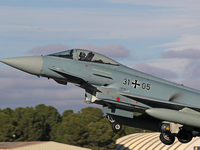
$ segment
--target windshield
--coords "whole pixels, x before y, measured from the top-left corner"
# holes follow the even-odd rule
[[[73,59],[73,50],[69,50],[61,52],[60,52],[48,55],[49,56],[59,57],[64,58]]]
[[[79,61],[86,61],[90,62],[99,63],[113,65],[118,65],[120,64],[115,61],[109,58],[97,53],[91,51],[85,50],[77,50],[78,58]]]

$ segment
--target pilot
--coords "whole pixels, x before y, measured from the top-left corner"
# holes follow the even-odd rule
[[[78,59],[84,61],[86,56],[87,55],[83,52],[80,52],[79,56],[80,58]]]
[[[91,52],[89,52],[85,59],[87,60],[85,61],[91,61],[94,56],[95,55]]]

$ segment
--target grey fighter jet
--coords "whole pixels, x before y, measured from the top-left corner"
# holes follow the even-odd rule
[[[200,91],[196,90],[158,78],[138,71],[125,66],[109,58],[95,52],[79,49],[73,49],[44,56],[24,57],[1,59],[0,61],[8,65],[33,75],[40,77],[50,78],[56,81],[57,83],[67,85],[68,82],[74,83],[79,87],[85,90],[85,102],[89,104],[93,103],[101,105],[103,112],[107,114],[107,117],[112,124],[113,130],[117,132],[122,129],[122,125],[126,125],[161,132],[160,139],[164,144],[169,145],[174,143],[176,136],[181,143],[186,143],[191,141],[193,137],[200,136]]]

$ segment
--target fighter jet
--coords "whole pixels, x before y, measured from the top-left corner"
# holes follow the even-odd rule
[[[107,117],[112,124],[112,129],[116,132],[121,130],[123,125],[141,128],[161,132],[160,139],[164,144],[169,145],[173,144],[176,137],[182,143],[186,143],[191,141],[193,137],[200,136],[200,91],[190,88],[155,77],[148,74],[137,71],[121,64],[107,57],[92,51],[80,49],[73,49],[69,50],[43,56],[22,57],[2,59],[0,61],[10,66],[39,77],[44,77],[55,80],[59,84],[67,85],[68,82],[72,83],[85,90],[85,102],[89,104],[95,104],[102,105],[102,109],[105,114],[107,114]]]

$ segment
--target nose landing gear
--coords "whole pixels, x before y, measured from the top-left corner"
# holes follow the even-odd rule
[[[115,122],[113,123],[112,124],[112,128],[114,132],[118,132],[122,129],[122,125],[120,123],[116,122]]]
[[[106,116],[111,123],[112,124],[112,128],[114,132],[118,132],[122,129],[122,125],[120,123],[113,119],[111,115],[108,115]]]

